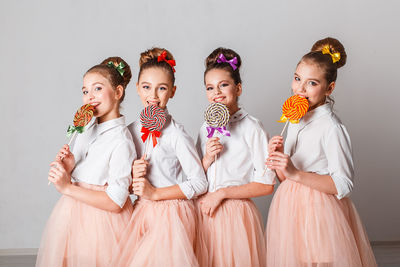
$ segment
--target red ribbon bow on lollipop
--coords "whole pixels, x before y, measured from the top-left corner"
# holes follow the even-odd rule
[[[167,52],[165,50],[160,54],[162,55],[158,56],[158,62],[163,61],[164,61],[170,65],[173,71],[174,73],[175,71],[174,66],[176,66],[175,60],[168,60],[166,59],[167,55]]]
[[[152,131],[142,126],[141,131],[144,134],[141,137],[142,141],[145,142],[150,134],[152,134],[151,135],[153,142],[153,146],[154,148],[157,144],[157,139],[155,138],[159,138],[161,136],[161,132],[156,130]]]

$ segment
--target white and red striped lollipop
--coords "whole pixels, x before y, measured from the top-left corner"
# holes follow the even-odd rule
[[[164,110],[155,105],[150,105],[143,109],[140,115],[140,121],[143,127],[147,129],[151,132],[156,131],[160,131],[163,127],[166,121],[166,115]]]
[[[159,107],[155,105],[150,105],[143,109],[140,115],[140,121],[142,125],[141,131],[143,134],[141,138],[143,142],[148,144],[148,137],[151,136],[153,141],[153,147],[155,147],[157,143],[157,137],[161,137],[161,129],[163,128],[166,121],[166,114],[164,110]],[[147,146],[146,144],[144,153],[146,156],[147,150]]]

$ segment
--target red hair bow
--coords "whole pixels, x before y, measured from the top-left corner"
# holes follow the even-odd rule
[[[173,71],[174,73],[175,71],[174,66],[176,65],[175,60],[168,60],[166,59],[167,55],[167,52],[165,50],[160,54],[162,55],[158,56],[158,62],[163,61],[164,61],[170,65]]]

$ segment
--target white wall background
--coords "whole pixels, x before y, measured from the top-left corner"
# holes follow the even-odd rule
[[[283,126],[275,122],[280,116],[281,103],[290,95],[290,86],[293,72],[300,57],[308,51],[316,40],[329,36],[338,38],[344,45],[348,54],[348,64],[339,71],[337,86],[334,94],[337,112],[347,127],[352,138],[357,177],[352,198],[363,220],[371,240],[376,241],[400,240],[400,194],[400,173],[398,153],[400,149],[398,117],[400,44],[398,11],[400,7],[399,1],[356,0],[250,1],[215,0],[199,1],[188,0],[149,1],[0,1],[0,85],[1,139],[0,160],[0,249],[38,247],[42,230],[53,207],[60,195],[52,186],[47,186],[48,166],[62,144],[66,142],[65,131],[81,101],[82,76],[88,68],[109,56],[120,55],[131,65],[134,74],[133,81],[128,87],[122,110],[129,122],[135,119],[142,107],[136,94],[134,83],[137,77],[139,53],[153,46],[167,47],[177,59],[176,75],[178,90],[175,98],[169,102],[169,110],[194,138],[197,134],[207,104],[203,83],[204,59],[216,47],[225,46],[236,50],[243,58],[242,76],[244,88],[240,103],[253,115],[261,120],[269,133],[278,134]],[[256,200],[265,220],[271,196]]]

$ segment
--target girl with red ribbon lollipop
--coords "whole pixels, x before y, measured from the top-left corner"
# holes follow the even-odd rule
[[[267,248],[267,266],[377,266],[366,233],[359,216],[349,196],[353,188],[354,171],[350,139],[346,128],[332,110],[333,101],[330,97],[336,86],[337,69],[346,64],[346,53],[342,44],[334,38],[325,38],[315,43],[310,52],[303,56],[297,66],[292,83],[293,94],[307,99],[309,103],[308,111],[298,124],[290,124],[284,146],[282,136],[274,136],[269,143],[269,155],[266,164],[270,169],[275,170],[281,183],[275,194],[270,207],[266,232]]]
[[[142,159],[135,160],[132,168],[133,182],[133,191],[139,198],[135,202],[132,218],[120,243],[118,251],[114,258],[112,266],[198,266],[194,245],[196,238],[197,223],[195,209],[191,199],[204,193],[207,188],[207,181],[192,139],[184,130],[182,125],[176,122],[167,109],[167,104],[174,95],[176,90],[174,69],[175,63],[173,56],[169,51],[159,48],[153,48],[142,53],[139,62],[140,68],[138,76],[137,90],[142,103],[145,108],[139,119],[128,126],[133,138],[136,149]],[[148,160],[145,154],[149,154]]]
[[[90,109],[95,117],[85,127],[84,131],[77,127],[82,127],[87,121],[75,121],[74,125],[82,132],[76,138],[72,149],[67,145],[63,146],[57,155],[55,161],[51,163],[48,179],[62,195],[54,208],[45,228],[38,254],[36,266],[109,266],[113,252],[122,233],[130,220],[133,208],[129,196],[129,186],[131,182],[131,166],[136,154],[131,135],[125,125],[125,117],[120,114],[120,103],[124,100],[125,89],[131,78],[130,68],[126,62],[118,57],[112,57],[89,69],[83,77],[82,97],[84,104],[91,104],[80,110],[84,113]],[[76,120],[81,119],[86,120],[85,116],[77,116]]]
[[[265,243],[261,216],[256,206],[250,198],[271,194],[274,189],[275,172],[269,170],[264,174],[264,161],[267,156],[267,150],[268,138],[260,121],[249,114],[244,108],[239,106],[238,99],[242,92],[241,78],[239,71],[241,63],[240,57],[234,50],[223,48],[217,48],[206,58],[206,69],[204,74],[205,90],[207,98],[210,103],[218,103],[226,106],[230,115],[226,127],[219,127],[213,132],[225,138],[213,137],[210,127],[214,118],[209,118],[202,126],[199,132],[197,146],[202,158],[202,163],[209,182],[208,193],[196,201],[200,220],[200,239],[204,238],[208,249],[198,257],[203,266],[265,266]],[[218,169],[216,166],[215,157],[218,153]]]

